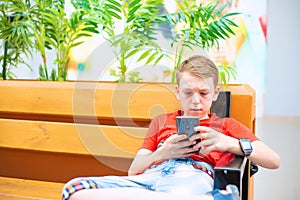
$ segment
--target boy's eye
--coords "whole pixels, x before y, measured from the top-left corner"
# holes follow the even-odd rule
[[[185,95],[189,96],[193,94],[193,92],[184,92]]]

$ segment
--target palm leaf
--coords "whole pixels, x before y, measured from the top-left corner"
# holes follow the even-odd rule
[[[139,61],[140,61],[144,59],[150,54],[152,50],[150,49],[148,50],[147,50],[136,60]]]

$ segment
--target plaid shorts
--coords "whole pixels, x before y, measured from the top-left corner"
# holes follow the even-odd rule
[[[63,189],[62,199],[64,200],[68,199],[71,195],[72,194],[80,190],[87,189],[96,189],[100,188],[98,187],[96,182],[90,179],[83,179],[81,180],[75,181],[74,183],[67,185],[68,186]]]

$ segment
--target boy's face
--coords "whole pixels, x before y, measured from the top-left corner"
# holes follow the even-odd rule
[[[184,111],[184,115],[189,116],[197,116],[201,119],[207,118],[213,100],[215,100],[219,92],[219,87],[215,88],[213,81],[213,78],[209,78],[203,79],[199,77],[195,76],[188,72],[183,72],[180,80],[176,88],[177,92],[177,96],[181,104],[182,110]]]

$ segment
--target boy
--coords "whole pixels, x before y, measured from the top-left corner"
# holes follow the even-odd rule
[[[276,153],[257,138],[251,131],[235,120],[230,118],[222,119],[218,118],[215,114],[208,114],[213,100],[215,101],[219,92],[218,81],[218,70],[212,61],[205,57],[201,56],[195,56],[188,59],[181,64],[177,71],[177,85],[176,87],[177,97],[181,105],[181,109],[173,113],[163,114],[153,119],[150,125],[143,143],[131,165],[129,171],[129,176],[123,177],[112,176],[100,177],[78,178],[67,183],[63,191],[63,199],[68,199],[72,200],[79,199],[156,199],[203,199],[238,199],[238,192],[236,187],[229,185],[225,191],[213,190],[213,178],[214,174],[213,167],[226,164],[232,160],[235,154],[247,156],[249,160],[263,167],[274,169],[279,167],[280,158]],[[176,116],[197,116],[200,120],[200,126],[196,126],[194,129],[196,133],[188,139],[186,135],[182,134],[177,134],[176,121]],[[246,151],[240,144],[240,138],[244,138],[248,146],[252,145],[253,151]]]

